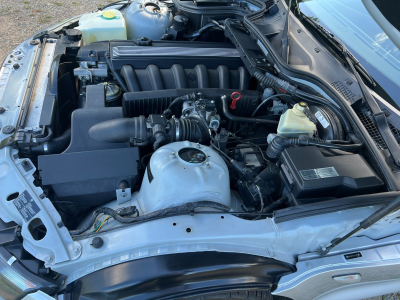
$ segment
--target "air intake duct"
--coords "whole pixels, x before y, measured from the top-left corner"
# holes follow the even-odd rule
[[[155,150],[168,143],[179,141],[188,141],[205,144],[209,141],[210,137],[209,130],[206,124],[196,117],[180,118],[173,118],[168,120],[162,115],[149,115],[148,119],[143,116],[132,118],[124,118],[105,121],[97,124],[90,128],[89,133],[90,137],[98,141],[113,143],[121,143],[130,142],[137,146],[144,146],[152,142]]]

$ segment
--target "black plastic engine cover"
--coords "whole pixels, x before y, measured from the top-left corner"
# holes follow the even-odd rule
[[[381,181],[363,158],[363,157],[357,154],[350,154],[339,151],[330,154],[330,156],[325,156],[318,147],[311,146],[286,149],[282,154],[281,175],[287,187],[291,191],[296,205],[319,201],[322,198],[329,199],[377,192],[383,185]]]
[[[116,189],[118,189],[118,183],[122,180],[127,180],[131,188],[136,184],[138,172],[139,150],[136,148],[129,148],[113,149],[66,153],[55,155],[38,156],[38,163],[43,185],[51,185],[58,199],[78,203],[82,207],[88,207],[98,205],[112,200],[116,198]]]

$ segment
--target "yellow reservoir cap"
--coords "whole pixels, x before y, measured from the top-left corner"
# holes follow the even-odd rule
[[[107,19],[112,19],[116,17],[116,16],[115,12],[111,11],[106,11],[102,13],[102,16]]]

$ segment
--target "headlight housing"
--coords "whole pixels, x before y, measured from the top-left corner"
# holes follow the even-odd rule
[[[0,299],[8,300],[21,299],[26,295],[34,292],[40,290],[48,293],[56,290],[57,286],[38,277],[30,273],[18,262],[16,258],[9,253],[4,247],[0,247]]]

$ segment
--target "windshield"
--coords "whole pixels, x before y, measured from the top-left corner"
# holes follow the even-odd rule
[[[396,103],[398,106],[400,103],[400,52],[366,10],[361,0],[298,0],[300,9],[304,14],[320,24],[340,39],[353,54]]]

